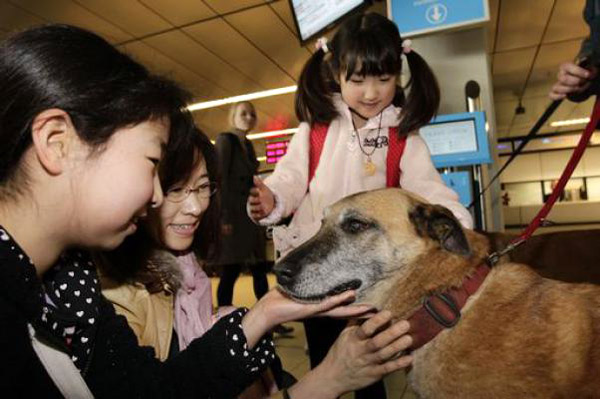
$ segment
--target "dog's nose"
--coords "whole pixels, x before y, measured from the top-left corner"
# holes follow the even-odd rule
[[[284,286],[290,284],[293,280],[294,274],[291,268],[281,264],[274,266],[274,272],[277,278],[277,282],[281,285]]]

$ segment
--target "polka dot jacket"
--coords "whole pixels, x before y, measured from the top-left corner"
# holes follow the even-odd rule
[[[27,331],[27,324],[32,324],[37,333],[58,348],[70,355],[96,398],[234,398],[258,377],[276,357],[271,338],[264,338],[253,348],[249,350],[241,325],[242,318],[248,309],[240,309],[221,319],[205,334],[191,343],[187,349],[165,362],[157,360],[152,349],[138,346],[136,337],[129,327],[125,318],[116,314],[111,304],[100,295],[95,268],[85,252],[72,252],[61,257],[55,266],[41,280],[36,276],[34,264],[4,228],[0,227],[0,347],[5,360],[0,369],[0,386],[6,391],[21,397],[61,397],[33,351]]]

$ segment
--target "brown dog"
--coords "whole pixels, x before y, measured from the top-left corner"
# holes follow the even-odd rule
[[[390,310],[397,319],[407,318],[416,313],[437,316],[441,324],[456,325],[442,329],[431,341],[414,350],[414,360],[409,379],[414,390],[423,398],[435,399],[514,398],[600,398],[600,287],[589,284],[571,284],[545,279],[523,265],[504,263],[482,274],[489,249],[489,242],[484,236],[462,228],[449,211],[442,207],[431,205],[401,189],[385,189],[355,195],[341,200],[327,210],[322,227],[316,236],[281,260],[275,267],[281,289],[299,301],[314,301],[347,289],[356,289],[358,302]],[[456,301],[440,311],[439,298],[432,294],[460,292],[456,287],[469,291],[479,277],[486,277],[478,283],[455,320],[448,320]],[[432,304],[431,298],[436,298],[437,304],[432,311],[422,311],[424,303]]]

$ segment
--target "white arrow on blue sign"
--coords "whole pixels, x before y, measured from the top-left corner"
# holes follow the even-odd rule
[[[390,9],[392,19],[398,26],[403,37],[413,36],[448,29],[468,26],[484,22],[489,21],[489,9],[487,0],[391,0],[391,5]]]

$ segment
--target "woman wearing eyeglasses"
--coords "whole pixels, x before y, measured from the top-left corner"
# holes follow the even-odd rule
[[[168,151],[159,168],[159,174],[165,195],[163,203],[160,207],[150,209],[147,216],[140,222],[138,230],[130,236],[116,250],[96,255],[100,270],[103,294],[115,305],[117,312],[125,316],[136,335],[140,345],[154,347],[157,358],[164,360],[182,350],[195,338],[201,336],[211,327],[212,303],[210,280],[199,264],[210,258],[218,245],[219,213],[219,204],[214,195],[218,189],[215,182],[217,168],[214,148],[204,134],[198,132],[190,137],[194,151]]]
[[[154,348],[155,356],[163,362],[183,350],[195,339],[207,332],[217,320],[236,309],[230,306],[219,308],[214,315],[210,279],[203,270],[200,264],[214,257],[218,246],[220,224],[219,217],[219,197],[214,195],[217,191],[217,166],[215,149],[203,132],[198,131],[189,138],[192,142],[174,144],[183,147],[191,145],[195,151],[168,151],[159,168],[159,174],[165,195],[163,204],[158,208],[151,209],[137,232],[127,238],[121,246],[114,251],[96,255],[96,261],[100,265],[102,292],[113,304],[117,312],[125,317],[138,339],[140,345]],[[260,398],[277,389],[273,375],[269,369],[262,377],[245,391],[240,398]],[[279,379],[280,373],[280,363],[277,358],[273,366]]]

